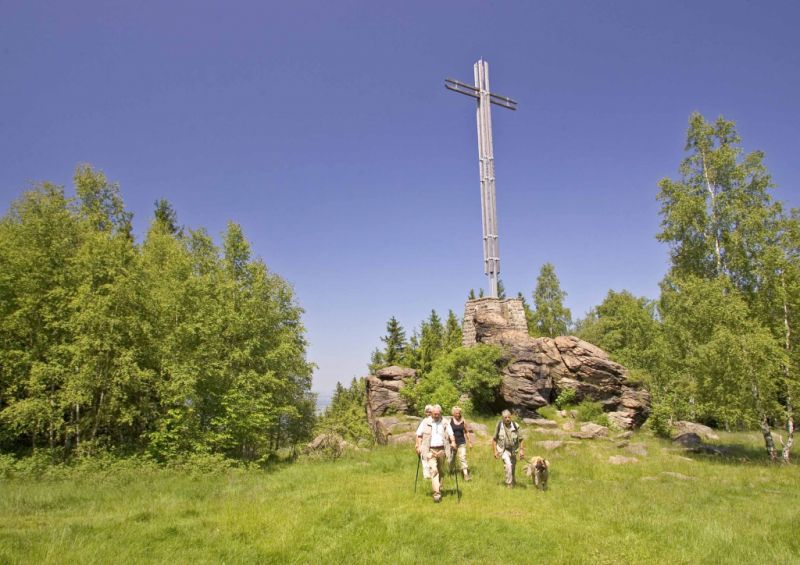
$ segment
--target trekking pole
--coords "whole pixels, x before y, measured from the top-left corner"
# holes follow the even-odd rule
[[[415,479],[414,486],[414,493],[416,493],[420,466],[420,456],[418,453],[416,456],[417,463]]]
[[[458,470],[453,473],[455,476],[456,487],[457,495],[457,502],[460,503],[461,494],[460,491],[458,483]]]

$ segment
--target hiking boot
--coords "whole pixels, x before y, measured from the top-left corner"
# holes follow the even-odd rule
[[[441,500],[441,494],[440,494],[437,493],[433,495],[433,499],[435,503],[439,503]]]
[[[467,469],[464,469],[463,472],[464,480],[466,481],[470,481],[471,479],[471,477]]]

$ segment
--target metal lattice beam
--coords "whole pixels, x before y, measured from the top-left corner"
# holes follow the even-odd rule
[[[490,105],[494,104],[510,110],[516,110],[517,102],[507,97],[491,93],[489,84],[488,63],[480,59],[474,66],[474,75],[475,85],[469,85],[453,79],[445,79],[446,89],[478,99],[476,113],[479,160],[484,260],[484,270],[489,280],[489,296],[496,298],[498,293],[498,280],[500,269],[499,246],[497,224],[495,178]]]

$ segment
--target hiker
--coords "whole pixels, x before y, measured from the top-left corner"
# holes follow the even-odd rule
[[[431,417],[432,405],[429,404],[424,407],[424,417],[420,423],[417,430],[417,437],[422,433],[423,428],[430,419]],[[427,461],[425,456],[417,451],[419,458],[420,456],[421,465],[423,473],[423,477],[426,481],[431,479]]]
[[[492,448],[495,459],[501,458],[504,464],[505,476],[505,484],[510,488],[514,486],[515,482],[515,469],[517,457],[524,458],[524,452],[523,441],[519,434],[519,426],[512,420],[512,416],[510,410],[503,410],[502,414],[502,419],[497,424],[492,441]]]
[[[450,450],[456,446],[452,431],[448,422],[442,418],[442,412],[441,405],[432,405],[431,417],[424,419],[417,430],[416,443],[416,451],[427,460],[432,484],[433,500],[438,503],[441,499],[441,483],[446,467],[445,462],[451,458]]]
[[[463,475],[466,482],[471,480],[468,470],[467,455],[467,446],[472,447],[472,441],[469,435],[470,432],[466,422],[462,416],[462,411],[460,407],[454,406],[451,410],[452,417],[450,421],[450,425],[456,444],[456,458],[459,464],[459,469]]]

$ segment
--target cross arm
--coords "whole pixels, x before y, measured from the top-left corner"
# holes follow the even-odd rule
[[[447,78],[445,81],[445,87],[450,90],[459,93],[478,99],[480,98],[480,90],[475,87],[456,80]],[[507,97],[496,94],[490,93],[490,102],[510,110],[516,110],[517,102]]]

